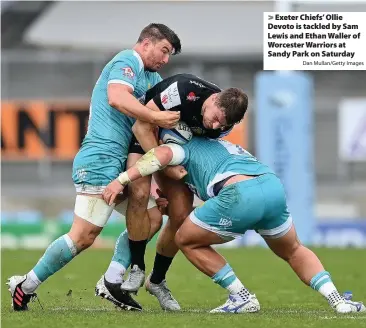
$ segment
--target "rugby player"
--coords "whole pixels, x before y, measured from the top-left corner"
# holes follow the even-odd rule
[[[345,299],[340,295],[332,281],[330,273],[326,271],[317,256],[310,250],[301,244],[297,237],[294,225],[286,203],[286,197],[282,183],[270,168],[262,163],[241,147],[224,141],[193,137],[191,141],[181,146],[177,144],[167,144],[152,149],[127,171],[120,174],[113,185],[109,184],[103,194],[107,202],[121,192],[128,183],[162,169],[168,165],[182,164],[188,172],[184,180],[204,203],[191,212],[178,231],[175,237],[176,244],[194,266],[211,278],[213,282],[226,289],[230,293],[226,303],[212,310],[211,313],[234,313],[257,312],[261,309],[258,300],[243,284],[223,257],[213,249],[211,245],[225,243],[243,234],[248,230],[256,230],[264,239],[272,251],[278,256],[286,261],[302,281],[325,297],[331,307],[338,313],[365,312],[366,308],[363,303]]]
[[[152,110],[141,104],[138,99],[142,101],[147,90],[162,80],[158,72],[169,60],[171,54],[178,54],[181,50],[180,38],[166,25],[153,23],[144,28],[141,32],[137,42],[132,49],[121,51],[106,64],[93,90],[90,106],[90,113],[88,130],[81,147],[74,160],[72,177],[76,188],[76,197],[73,223],[70,231],[53,242],[47,249],[36,265],[25,276],[14,276],[8,279],[8,283],[12,298],[12,305],[15,311],[27,310],[30,299],[35,296],[35,291],[40,284],[67,264],[79,253],[92,245],[109,218],[113,210],[122,211],[116,203],[109,206],[103,200],[101,194],[108,183],[117,177],[119,173],[125,169],[127,156],[132,134],[132,126],[137,119],[168,128],[175,126],[179,119],[179,112],[164,112]],[[104,286],[108,292],[102,296],[111,299],[117,306],[140,310],[141,306],[126,293],[105,281]],[[139,241],[141,237],[138,230],[133,230],[129,236],[131,242],[129,246],[133,251],[136,246],[135,241]],[[130,220],[129,212],[127,209],[127,227]],[[135,222],[138,218],[132,217]]]

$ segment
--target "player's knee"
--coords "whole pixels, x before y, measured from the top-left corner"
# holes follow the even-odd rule
[[[185,243],[185,238],[184,233],[182,233],[180,229],[179,229],[175,235],[175,236],[174,240],[178,248],[179,247],[181,250],[184,247]]]
[[[296,252],[302,247],[303,247],[300,242],[296,239],[293,243],[289,244],[287,244],[285,248],[282,250],[280,254],[278,254],[282,259],[288,262],[294,257],[296,256]]]
[[[192,208],[191,204],[187,204],[187,202],[180,202],[180,200],[175,199],[171,200],[168,196],[169,205],[169,209],[168,213],[169,219],[172,225],[176,227],[176,230],[178,230],[185,220],[188,217],[192,210]]]
[[[148,202],[149,197],[150,193],[150,184],[148,180],[147,184],[144,180],[144,182],[139,182],[138,180],[129,186],[129,204],[133,204],[135,206],[139,206],[137,207],[144,206],[146,209],[146,205]]]
[[[97,226],[85,220],[80,217],[76,216],[68,234],[76,246],[79,252],[91,246],[94,242],[94,241],[101,231],[102,227]]]
[[[99,234],[99,232],[93,231],[85,231],[77,233],[76,233],[71,230],[70,230],[69,234],[79,252],[88,248],[93,244],[96,238]]]
[[[179,229],[188,215],[189,213],[187,215],[187,211],[181,211],[178,209],[173,208],[170,212],[169,210],[169,219],[172,226],[177,230]]]
[[[297,239],[291,246],[290,248],[289,246],[288,254],[288,258],[290,259],[294,256],[296,255],[297,251],[301,249],[303,247],[304,247]]]
[[[82,249],[85,249],[90,247],[94,242],[97,236],[96,234],[84,234],[86,235],[82,235],[80,239],[80,242],[82,246]]]
[[[150,219],[150,222],[151,226],[150,231],[156,233],[161,227],[163,222],[163,218],[161,213],[157,207],[153,207],[148,210],[148,214]]]
[[[187,234],[184,228],[184,227],[179,229],[178,230],[175,235],[175,239],[174,240],[177,246],[178,247],[182,250],[189,248],[191,246],[189,234]]]
[[[176,234],[177,232],[180,228],[183,223],[184,220],[172,220],[169,216],[168,222],[167,220],[167,225],[169,229],[171,232]]]

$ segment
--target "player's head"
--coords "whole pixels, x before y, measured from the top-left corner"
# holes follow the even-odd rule
[[[225,126],[230,126],[241,121],[243,118],[248,106],[248,97],[241,89],[235,88],[229,88],[221,92],[212,95],[204,102],[202,110],[203,122],[204,128],[213,129],[219,129],[227,127]]]
[[[137,42],[138,51],[144,63],[146,70],[154,72],[162,68],[169,60],[170,55],[175,55],[181,52],[181,45],[180,40],[176,33],[164,24],[151,23],[142,30]]]

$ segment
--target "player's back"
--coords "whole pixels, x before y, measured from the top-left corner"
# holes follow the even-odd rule
[[[199,137],[193,137],[191,141],[183,146],[186,154],[185,159],[183,163],[188,173],[185,181],[196,193],[201,199],[205,200],[214,196],[213,189],[215,184],[231,176],[239,174],[248,175],[257,175],[274,172],[268,166],[258,161],[254,156],[238,145],[233,144],[227,141],[210,139]]]
[[[153,98],[158,94],[162,93],[164,91],[175,82],[182,86],[187,85],[185,86],[191,85],[199,88],[208,89],[215,92],[219,92],[222,90],[218,86],[212,83],[202,79],[192,74],[180,73],[181,74],[176,74],[165,79],[160,83],[155,86],[148,91],[146,95],[146,103]],[[181,91],[177,91],[181,93]]]

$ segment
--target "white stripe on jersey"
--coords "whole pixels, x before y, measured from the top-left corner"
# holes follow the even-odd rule
[[[133,92],[134,90],[134,86],[131,84],[125,81],[121,80],[114,79],[116,80],[112,80],[108,81],[108,84],[112,84],[114,83],[126,85],[132,88]]]

